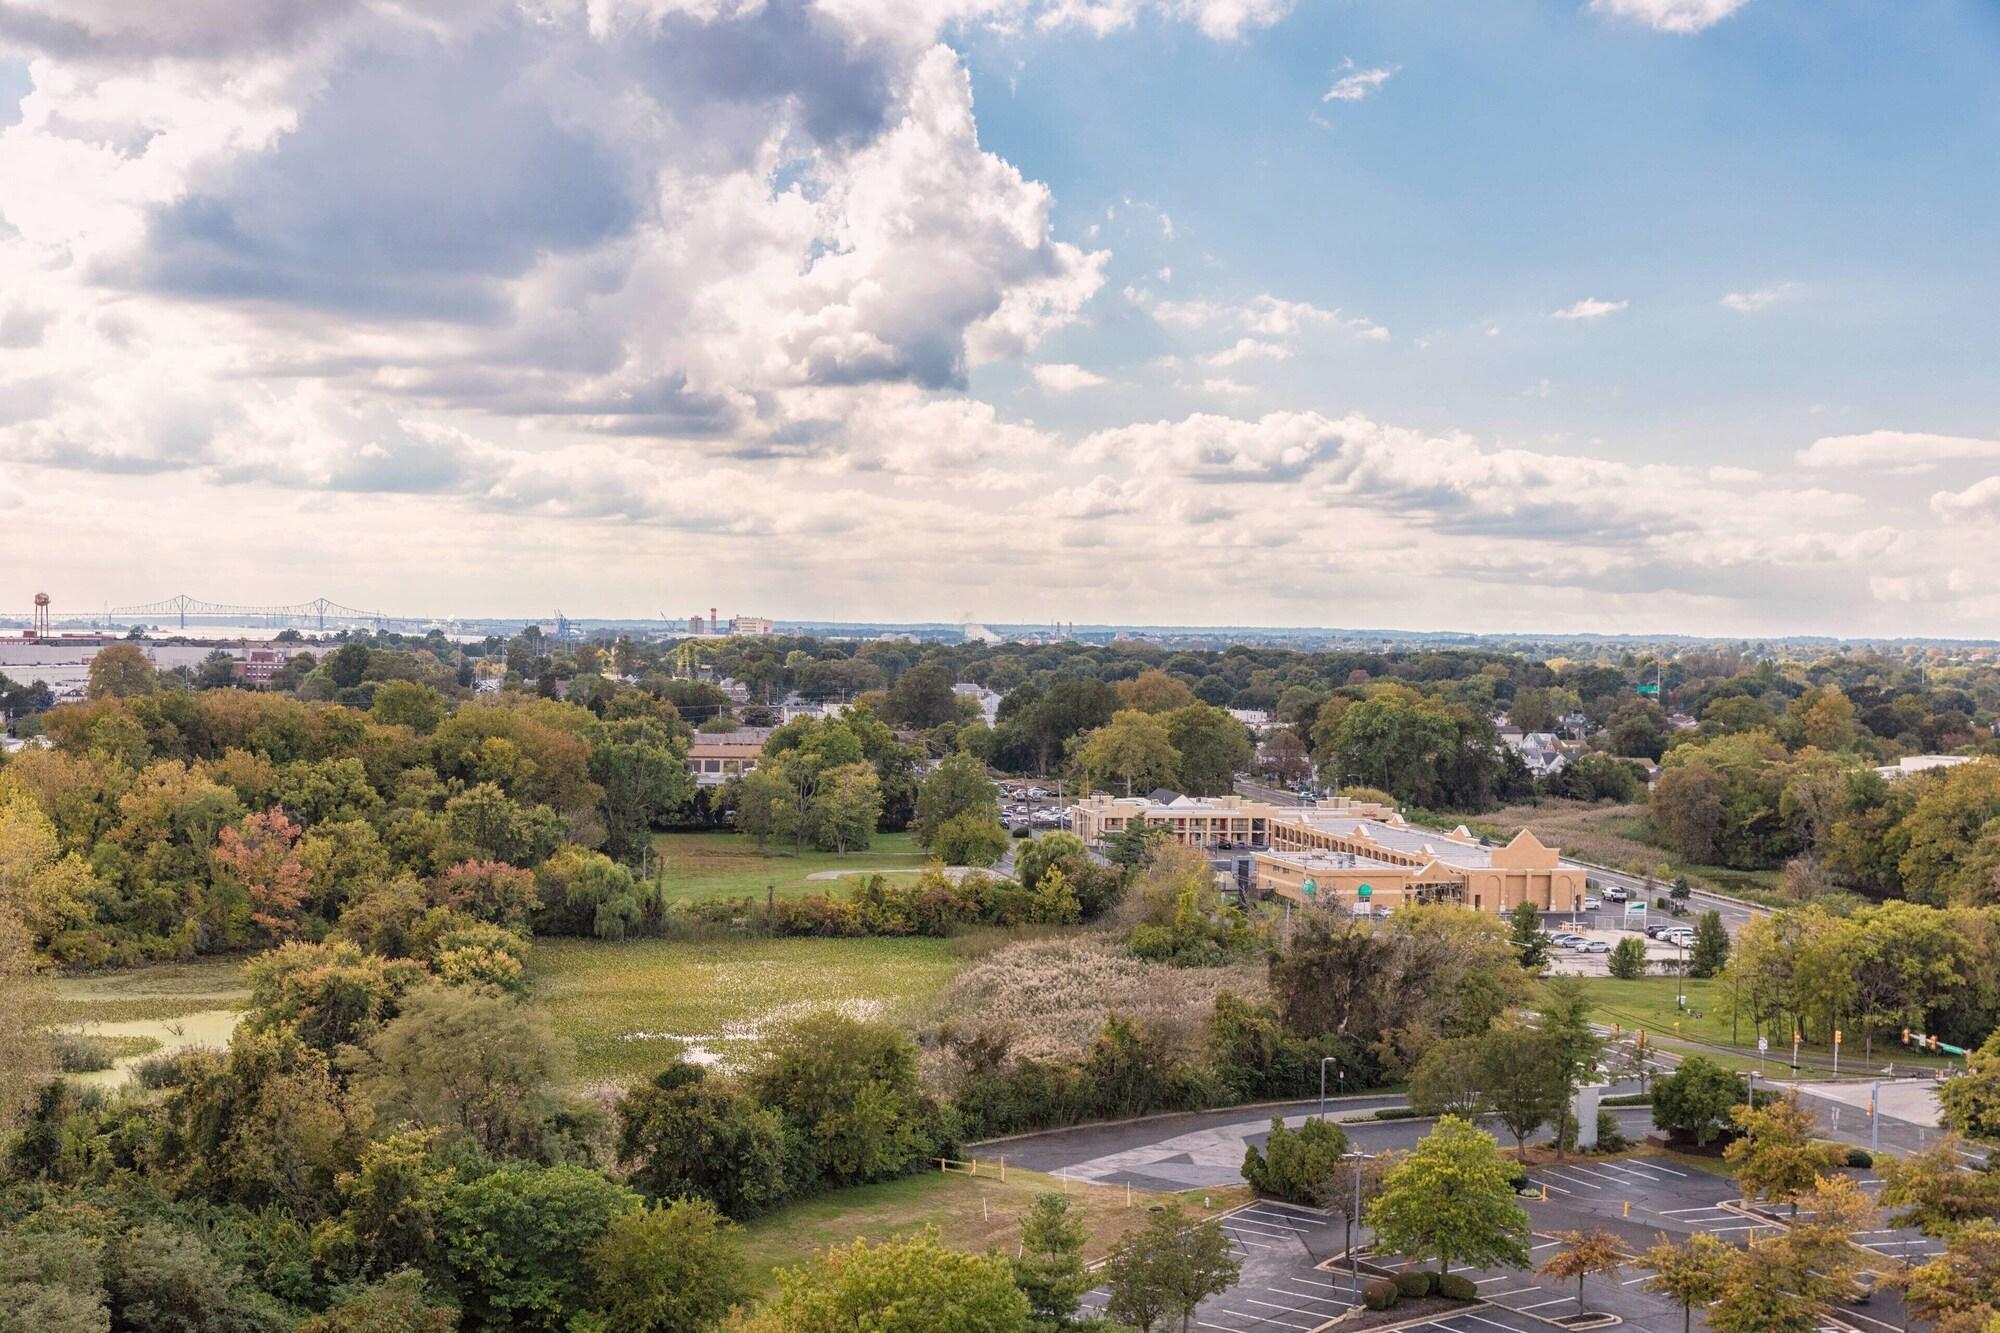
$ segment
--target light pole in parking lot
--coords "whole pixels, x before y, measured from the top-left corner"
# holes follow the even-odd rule
[[[1329,1063],[1336,1063],[1336,1074],[1339,1081],[1340,1092],[1344,1097],[1344,1084],[1345,1076],[1344,1069],[1337,1066],[1337,1057],[1323,1057],[1320,1062],[1319,1116],[1323,1121],[1325,1117],[1326,1085],[1326,1068]]]

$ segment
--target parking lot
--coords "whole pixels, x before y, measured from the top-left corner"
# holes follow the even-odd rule
[[[1548,1198],[1524,1199],[1534,1231],[1531,1254],[1538,1265],[1558,1245],[1561,1232],[1601,1228],[1619,1235],[1634,1256],[1662,1238],[1706,1233],[1738,1246],[1780,1234],[1784,1227],[1740,1203],[1734,1182],[1683,1163],[1638,1156],[1623,1160],[1580,1159],[1537,1167],[1529,1178]],[[1257,1201],[1224,1216],[1221,1223],[1244,1270],[1235,1288],[1198,1306],[1193,1326],[1217,1333],[1311,1333],[1355,1305],[1350,1272],[1339,1259],[1345,1234],[1340,1219],[1283,1203]],[[1531,1271],[1457,1266],[1452,1271],[1477,1283],[1483,1303],[1412,1326],[1456,1333],[1539,1333],[1556,1317],[1574,1312],[1575,1283],[1538,1279]],[[1616,1314],[1626,1327],[1649,1333],[1678,1333],[1683,1321],[1678,1306],[1642,1288],[1650,1271],[1635,1266],[1586,1283],[1586,1308]],[[1853,1234],[1854,1243],[1884,1259],[1921,1262],[1942,1244],[1910,1230],[1888,1228],[1878,1221]],[[1897,1295],[1885,1289],[1864,1304],[1844,1306],[1824,1328],[1884,1333],[1906,1327]],[[1100,1287],[1085,1295],[1087,1309],[1102,1312],[1110,1293]],[[1879,1189],[1880,1180],[1856,1173],[1864,1189]]]

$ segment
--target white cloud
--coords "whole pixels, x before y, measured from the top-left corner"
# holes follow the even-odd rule
[[[1400,66],[1364,68],[1357,67],[1351,58],[1343,59],[1340,75],[1322,97],[1322,102],[1361,102],[1377,92],[1399,71]]]
[[[1205,363],[1213,367],[1224,368],[1255,360],[1286,360],[1292,355],[1290,349],[1279,343],[1247,337],[1239,339],[1229,347],[1202,357]]]
[[[1941,518],[1949,522],[1964,523],[2000,524],[2000,476],[1989,476],[1958,492],[1940,491],[1930,497],[1930,508]]]
[[[1071,363],[1041,363],[1033,366],[1030,371],[1037,383],[1042,387],[1053,392],[1066,392],[1103,385],[1109,382],[1106,377]]]
[[[1592,298],[1584,298],[1565,308],[1552,312],[1551,318],[1569,321],[1593,321],[1626,310],[1630,303],[1626,299],[1613,302]]]
[[[1590,8],[1595,12],[1635,21],[1663,31],[1686,35],[1700,32],[1722,21],[1743,8],[1748,0],[1591,0]]]
[[[1773,305],[1793,299],[1801,289],[1798,284],[1787,282],[1745,291],[1727,293],[1721,300],[1722,306],[1739,313],[1755,313]]]
[[[1797,462],[1806,467],[1919,469],[1940,463],[2000,459],[2000,440],[1878,429],[1864,434],[1824,437],[1797,453]]]

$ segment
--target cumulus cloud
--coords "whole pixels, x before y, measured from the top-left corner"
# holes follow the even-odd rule
[[[1553,319],[1569,321],[1595,321],[1625,310],[1630,306],[1628,300],[1606,301],[1595,298],[1586,298],[1551,313]]]
[[[1400,67],[1359,68],[1351,58],[1343,59],[1340,74],[1322,97],[1322,102],[1361,102],[1376,93],[1399,71]]]
[[[1032,367],[1032,374],[1037,383],[1042,387],[1053,392],[1066,392],[1103,385],[1109,382],[1106,377],[1071,363],[1041,363]]]
[[[1698,33],[1724,20],[1745,6],[1748,0],[1590,0],[1591,11],[1638,22],[1662,31],[1683,35]]]
[[[1930,500],[1931,509],[1946,522],[2000,524],[2000,476],[1989,476],[1958,492],[1943,491],[1933,494]]]
[[[1863,434],[1823,437],[1797,453],[1797,460],[1802,466],[1825,468],[1854,468],[1858,467],[1916,469],[1940,463],[2000,459],[2000,440],[1892,430],[1877,430]]]

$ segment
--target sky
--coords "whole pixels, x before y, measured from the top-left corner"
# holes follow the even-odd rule
[[[0,612],[49,591],[60,615],[188,593],[222,603],[334,601],[407,615],[741,615],[850,620],[1365,626],[1417,629],[1958,636],[2000,635],[2000,8],[1985,0],[180,0],[0,0]]]

